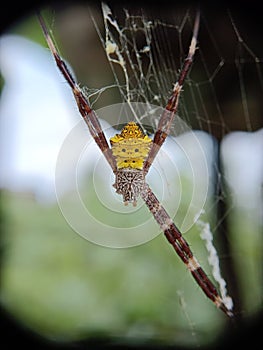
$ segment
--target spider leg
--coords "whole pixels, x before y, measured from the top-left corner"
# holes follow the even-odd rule
[[[94,110],[90,107],[86,97],[85,96],[74,79],[68,68],[66,64],[60,56],[50,35],[44,20],[40,13],[37,13],[39,21],[43,31],[45,38],[50,49],[53,55],[57,65],[60,71],[64,77],[71,88],[78,106],[80,112],[85,122],[86,123],[93,138],[99,147],[114,172],[117,170],[115,158],[113,157],[111,148],[109,146],[104,133],[102,129],[98,118]]]
[[[174,249],[186,266],[191,273],[194,278],[203,291],[212,302],[220,309],[231,318],[233,315],[232,311],[228,308],[218,293],[216,288],[204,271],[197,260],[194,256],[188,244],[166,211],[150,188],[146,183],[143,192],[142,190],[141,196],[157,222],[164,233],[165,236]]]
[[[193,31],[193,34],[187,57],[185,59],[182,67],[177,81],[174,86],[172,94],[168,100],[165,109],[162,114],[159,122],[157,130],[154,136],[153,143],[147,158],[144,164],[144,169],[145,175],[148,171],[155,158],[160,148],[164,142],[170,131],[171,126],[176,113],[178,108],[178,104],[180,95],[183,85],[193,61],[194,55],[196,50],[197,38],[199,29],[200,15],[199,10],[196,15]]]

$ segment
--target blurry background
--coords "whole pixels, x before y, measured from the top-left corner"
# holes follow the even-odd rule
[[[233,298],[237,319],[236,328],[206,299],[162,235],[141,246],[124,249],[110,249],[90,243],[71,229],[61,212],[56,199],[55,186],[55,172],[56,162],[64,140],[78,123],[80,118],[70,92],[54,64],[33,11],[25,11],[5,28],[0,39],[1,98],[0,106],[1,256],[1,282],[0,301],[3,311],[22,326],[28,328],[33,340],[36,334],[63,347],[75,344],[118,344],[142,347],[155,344],[172,345],[179,347],[215,346],[231,332],[234,338],[236,332],[253,328],[262,307],[262,193],[263,87],[262,70],[263,54],[256,11],[245,7],[237,8],[230,5],[211,9],[203,5],[198,49],[194,65],[183,92],[179,115],[197,133],[205,153],[209,176],[208,194],[203,222],[209,222],[220,260],[221,272],[227,283],[228,294]],[[147,3],[133,6],[109,2],[110,8],[129,45],[141,58],[142,67],[126,65],[132,100],[164,105],[181,63],[187,52],[190,40],[195,8],[191,3],[173,8],[169,2],[149,7]],[[125,72],[118,63],[112,70],[100,39],[106,37],[100,3],[64,3],[47,8],[43,6],[43,12],[62,55],[70,64],[81,86],[87,86],[93,107],[97,109],[124,101],[127,96]],[[94,182],[101,188],[106,179],[94,179],[94,167],[100,155],[90,143],[88,147],[89,164],[81,178],[84,200],[98,220],[97,231],[108,215],[112,227],[121,227],[128,221],[150,219],[148,212],[138,211],[138,216],[109,214],[94,189]],[[173,156],[180,176],[181,204],[175,218],[176,222],[181,223],[187,210],[187,197],[191,197],[193,184],[178,163],[178,157]],[[211,276],[211,270],[207,262],[208,253],[200,236],[200,226],[194,225],[185,235],[197,257]],[[127,52],[126,43],[120,39],[119,32],[108,24],[125,59]],[[110,125],[117,124],[106,113],[104,125],[110,133]],[[69,155],[65,170],[65,179],[69,174],[72,164]],[[149,47],[153,56],[149,59],[145,38],[151,40]],[[136,82],[137,71],[142,72],[140,87]],[[66,202],[72,205],[70,191],[65,194]],[[156,119],[147,119],[146,124],[155,127]],[[172,203],[178,192],[173,190],[169,199]],[[172,189],[171,180],[164,181]],[[117,118],[119,123],[123,122],[120,114]],[[15,18],[15,13],[10,13],[10,19]],[[150,33],[151,23],[156,23]],[[113,180],[109,179],[109,189]]]

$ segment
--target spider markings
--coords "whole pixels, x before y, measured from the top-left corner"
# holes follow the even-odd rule
[[[110,141],[112,148],[112,153],[116,160],[118,169],[126,168],[143,169],[143,165],[145,160],[148,155],[151,146],[152,140],[146,135],[142,131],[139,125],[134,122],[130,122],[126,125],[125,125],[120,134],[116,134],[115,136],[110,139]]]
[[[136,206],[136,201],[139,196],[142,198],[162,230],[167,239],[193,276],[196,281],[208,298],[229,317],[233,316],[232,308],[228,308],[218,293],[215,287],[206,274],[194,256],[188,244],[182,236],[175,224],[145,181],[145,177],[159,150],[169,133],[175,115],[177,110],[180,94],[185,80],[192,64],[196,48],[197,38],[199,28],[200,14],[198,10],[195,20],[192,39],[190,44],[189,51],[174,87],[173,91],[161,116],[153,141],[145,135],[137,124],[132,122],[127,124],[120,134],[115,135],[111,140],[112,149],[110,148],[100,124],[99,120],[95,112],[90,107],[87,99],[75,81],[65,63],[60,56],[50,36],[42,16],[38,14],[39,21],[48,45],[53,55],[59,70],[67,81],[72,90],[79,109],[79,111],[87,125],[92,136],[111,167],[116,177],[115,184],[116,192],[123,195],[124,204],[132,203]],[[138,153],[139,157],[134,155]],[[140,147],[135,144],[138,143]]]

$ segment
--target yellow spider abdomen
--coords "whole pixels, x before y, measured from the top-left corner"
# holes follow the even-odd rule
[[[115,136],[110,139],[110,141],[112,148],[112,153],[116,160],[118,169],[127,168],[142,169],[144,161],[148,155],[152,142],[152,141],[148,136],[144,134],[139,125],[134,122],[130,122],[125,125],[120,134],[116,134]]]

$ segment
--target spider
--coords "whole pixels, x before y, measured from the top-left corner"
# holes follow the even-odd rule
[[[158,152],[168,136],[173,120],[178,108],[179,98],[186,78],[193,61],[196,49],[200,18],[200,12],[198,11],[195,18],[192,37],[187,57],[185,58],[178,77],[164,110],[161,114],[157,130],[154,135],[153,139],[146,135],[140,126],[136,123],[132,121],[126,124],[120,133],[110,139],[110,146],[107,140],[101,126],[95,111],[91,108],[87,99],[70,72],[66,64],[60,56],[50,35],[44,20],[40,13],[37,14],[41,26],[47,43],[51,52],[60,71],[71,88],[80,113],[89,129],[90,133],[110,166],[115,176],[115,183],[113,184],[117,193],[123,196],[123,201],[125,205],[131,203],[135,206],[139,197],[141,197],[159,225],[165,236],[203,291],[210,300],[229,317],[233,317],[233,313],[220,296],[216,288],[202,268],[192,252],[188,244],[175,224],[150,188],[146,181],[146,176]]]

